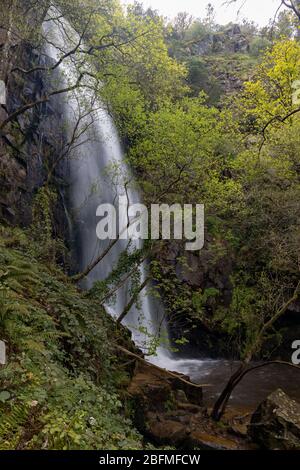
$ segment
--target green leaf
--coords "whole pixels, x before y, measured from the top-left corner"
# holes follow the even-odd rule
[[[5,401],[9,400],[11,396],[9,392],[7,391],[3,391],[1,392],[0,393],[0,402],[4,403]]]

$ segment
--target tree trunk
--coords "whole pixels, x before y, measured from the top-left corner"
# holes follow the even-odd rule
[[[227,384],[214,406],[211,416],[216,421],[220,421],[225,411],[233,391],[239,382],[242,377],[244,373],[247,370],[248,364],[243,362],[236,372],[232,375]]]
[[[224,391],[223,391],[216,404],[211,415],[214,420],[219,421],[225,412],[228,402],[233,391],[239,384],[245,376],[252,372],[265,367],[272,365],[278,365],[292,368],[296,370],[300,371],[300,366],[294,365],[290,363],[282,361],[268,361],[270,362],[260,364],[255,366],[251,367],[247,363],[243,363],[238,370],[230,379]]]
[[[151,278],[149,275],[144,281],[138,290],[133,296],[128,304],[125,308],[122,313],[119,317],[117,321],[118,324],[120,324],[124,319],[127,315],[133,306],[137,301],[140,294],[145,288],[149,282]]]

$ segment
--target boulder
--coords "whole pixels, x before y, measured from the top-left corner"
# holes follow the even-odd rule
[[[175,374],[172,376],[162,370],[148,364],[139,362],[136,366],[135,373],[128,390],[130,395],[138,398],[143,405],[143,408],[148,411],[155,410],[164,411],[171,403],[176,401],[187,402],[193,405],[202,406],[203,402],[203,397],[202,388],[189,385],[189,378],[180,374]],[[179,379],[185,379],[185,382]]]
[[[268,397],[258,408],[252,418],[248,431],[250,438],[262,447],[269,450],[300,450],[300,404],[296,402],[279,389]]]
[[[238,440],[231,439],[225,435],[223,436],[210,429],[210,426],[206,424],[204,415],[200,413],[196,415],[191,420],[191,415],[184,415],[180,416],[179,412],[174,412],[173,415],[169,414],[162,415],[156,414],[148,414],[147,419],[147,435],[156,445],[170,445],[178,448],[208,450],[226,450],[231,451],[243,448],[240,444]],[[203,428],[207,427],[207,431]]]
[[[135,412],[135,425],[139,431],[156,445],[160,446],[169,445],[181,449],[234,450],[243,448],[245,439],[233,437],[224,429],[211,420],[209,415],[202,403],[202,389],[191,385],[179,379],[180,377],[188,381],[188,377],[177,375],[171,375],[163,370],[144,363],[138,362],[131,382],[128,389]]]
[[[149,364],[138,362],[135,371],[134,375],[128,389],[129,394],[132,398],[135,404],[135,423],[140,432],[145,433],[156,441],[165,443],[166,439],[173,444],[180,441],[186,437],[183,428],[189,420],[192,415],[200,411],[202,406],[203,396],[201,387],[195,387],[181,380],[182,377],[188,382],[190,379],[179,374],[172,376],[163,370]]]
[[[188,419],[184,422],[184,415],[180,416],[163,414],[148,413],[146,423],[146,434],[152,441],[158,445],[182,446],[189,436]]]

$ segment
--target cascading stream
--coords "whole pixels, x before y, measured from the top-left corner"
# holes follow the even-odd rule
[[[96,214],[97,207],[101,204],[115,204],[119,196],[124,195],[124,175],[128,175],[129,171],[125,163],[120,141],[112,119],[105,107],[94,94],[91,78],[84,78],[77,89],[59,96],[67,140],[71,141],[77,125],[77,138],[68,156],[69,180],[69,198],[73,237],[76,241],[76,249],[79,260],[79,267],[83,270],[105,250],[109,241],[100,241],[96,234],[97,219]],[[145,351],[150,338],[159,335],[164,323],[162,311],[157,301],[145,291],[139,299],[140,308],[133,307],[123,322],[131,329],[134,341]],[[46,38],[46,55],[55,63],[68,51],[73,49],[79,43],[79,37],[67,20],[61,18],[56,9],[51,8],[48,13],[48,18],[43,27]],[[90,289],[96,281],[106,279],[116,265],[121,254],[126,248],[128,241],[120,240],[86,278],[85,287]],[[73,85],[78,80],[79,72],[77,64],[85,62],[82,51],[63,60],[57,70],[57,80],[62,87]],[[105,306],[111,315],[118,318],[130,300],[130,287],[128,283],[118,290],[114,304]],[[129,187],[127,192],[130,203],[140,203],[139,193]],[[168,358],[168,352],[161,347],[155,361],[163,365],[164,357]],[[141,283],[145,280],[147,268],[145,264],[140,267]],[[139,248],[140,241],[132,241],[132,250]],[[127,222],[126,217],[122,223],[126,226]]]

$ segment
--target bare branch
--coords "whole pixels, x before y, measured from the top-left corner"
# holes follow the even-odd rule
[[[160,367],[150,363],[140,356],[128,350],[123,347],[116,344],[114,344],[114,347],[118,350],[129,356],[134,358],[140,362],[154,369],[164,373],[173,378],[177,379],[183,383],[184,383],[195,388],[200,389],[206,387],[211,387],[211,385],[209,384],[196,384],[185,379],[181,374],[177,374],[161,368]]]
[[[125,318],[130,311],[133,306],[137,301],[138,298],[140,294],[145,288],[150,281],[151,280],[151,276],[148,276],[144,281],[139,288],[134,294],[130,300],[128,304],[125,308],[122,313],[117,320],[117,323],[120,324]]]
[[[263,138],[259,148],[259,155],[260,155],[265,144],[267,140],[266,133],[267,130],[274,122],[285,123],[287,120],[300,112],[300,107],[299,107],[290,112],[283,117],[279,115],[273,116],[265,125],[261,131],[262,136]]]
[[[295,5],[293,0],[290,0],[290,2],[289,4],[287,0],[282,0],[282,4],[283,4],[288,8],[290,9],[295,13],[299,20],[300,20],[300,12]]]
[[[64,60],[65,60],[76,53],[79,49],[82,44],[83,39],[90,22],[90,18],[89,18],[79,38],[78,42],[74,48],[67,52],[52,66],[51,67],[37,66],[27,70],[17,67],[13,68],[10,72],[20,72],[24,74],[30,74],[39,71],[46,71],[48,72],[53,71],[61,65]],[[53,21],[53,18],[48,19]]]
[[[136,266],[118,282],[116,286],[103,297],[102,298],[100,301],[101,304],[105,303],[108,300],[128,281],[137,271],[139,269],[140,265],[144,263],[147,257],[143,257],[140,261],[138,265],[139,266]]]
[[[1,123],[0,128],[0,135],[3,135],[3,131],[6,126],[11,122],[15,120],[18,116],[35,107],[41,104],[48,102],[51,97],[54,96],[65,93],[70,92],[76,89],[80,84],[83,78],[86,73],[82,72],[79,76],[75,84],[61,89],[55,90],[51,92],[47,95],[40,99],[30,103],[28,103],[18,109],[10,115]]]
[[[79,116],[73,129],[71,137],[69,141],[66,145],[58,154],[58,156],[52,164],[48,172],[47,183],[48,185],[59,163],[70,154],[70,152],[87,142],[87,140],[82,141],[78,142],[79,140],[86,132],[93,123],[95,121],[93,120],[84,126],[84,128],[80,129],[80,122],[98,110],[96,109],[91,109],[91,110]]]
[[[73,276],[74,282],[78,282],[84,279],[106,256],[111,250],[119,241],[122,234],[136,221],[140,218],[142,214],[137,218],[132,221],[128,221],[127,225],[121,230],[116,239],[112,240],[104,251],[81,273],[77,275]],[[163,196],[168,193],[170,189],[180,181],[183,173],[188,164],[186,164],[180,168],[179,174],[177,178],[171,182],[165,190],[160,193],[160,194],[153,203],[158,203]],[[128,198],[128,193],[127,196]]]

